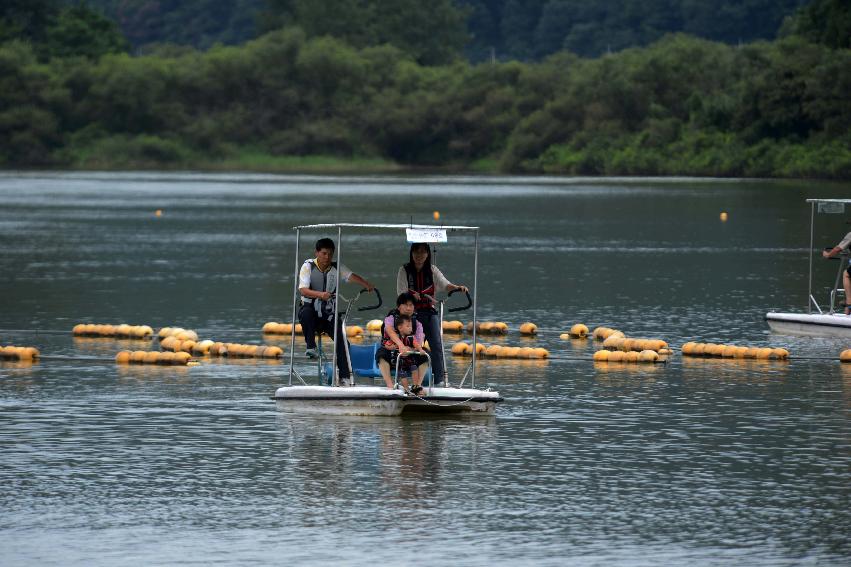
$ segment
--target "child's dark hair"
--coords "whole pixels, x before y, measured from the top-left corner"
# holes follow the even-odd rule
[[[333,252],[335,249],[335,245],[332,239],[328,238],[322,238],[316,241],[315,250],[318,251],[325,249],[329,249]]]
[[[408,322],[412,323],[413,321],[411,315],[401,314],[395,317],[395,325],[398,329],[403,323]]]

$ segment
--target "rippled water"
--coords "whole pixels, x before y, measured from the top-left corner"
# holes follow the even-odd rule
[[[0,180],[0,344],[35,344],[49,357],[35,366],[0,362],[0,565],[352,564],[729,565],[847,565],[851,554],[851,371],[834,360],[847,341],[770,335],[762,317],[767,310],[805,308],[809,211],[804,198],[851,196],[848,184],[699,180],[424,177],[337,178],[188,174],[6,174]],[[141,343],[71,338],[69,329],[79,321],[184,326],[223,341],[259,342],[262,323],[289,318],[294,261],[292,225],[324,222],[429,222],[435,209],[448,224],[481,226],[479,289],[481,316],[517,325],[529,319],[542,327],[538,340],[508,336],[504,342],[543,345],[553,353],[553,361],[481,361],[478,378],[507,398],[493,419],[309,418],[280,415],[269,397],[285,378],[281,363],[208,362],[193,368],[120,368],[103,360]],[[674,345],[691,340],[788,347],[797,361],[765,363],[680,359],[652,367],[594,366],[589,359],[595,345],[557,338],[573,322],[616,327],[632,336],[661,337]],[[374,281],[391,299],[396,269],[407,253],[403,237],[366,231],[344,239],[344,262]],[[438,262],[455,282],[472,283],[471,238],[459,237],[438,252]],[[816,246],[832,246],[848,231],[847,214],[819,218]],[[835,262],[816,261],[819,298],[834,280]],[[321,233],[303,238],[302,258]]]

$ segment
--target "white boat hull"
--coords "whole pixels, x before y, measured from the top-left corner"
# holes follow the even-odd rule
[[[413,412],[446,413],[480,415],[494,415],[496,404],[503,400],[497,392],[473,389],[444,388],[436,387],[431,390],[426,388],[420,397],[409,397],[405,402],[403,411],[407,413]]]
[[[503,400],[498,393],[485,390],[449,388],[434,388],[430,396],[427,388],[420,397],[405,395],[402,391],[372,386],[338,387],[316,386],[285,386],[278,389],[273,397],[279,410],[289,413],[320,415],[379,416],[397,416],[405,412],[430,412],[477,415],[493,415],[497,403]]]
[[[851,337],[851,316],[840,314],[811,314],[789,313],[768,313],[765,318],[772,331],[781,334],[826,337],[842,337],[847,338]]]

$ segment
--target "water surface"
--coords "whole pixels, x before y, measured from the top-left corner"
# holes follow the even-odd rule
[[[765,311],[806,307],[809,198],[851,196],[849,185],[737,180],[426,177],[355,177],[126,173],[0,173],[0,344],[35,345],[52,358],[33,366],[0,362],[0,563],[9,565],[350,564],[540,564],[846,565],[851,555],[851,441],[851,371],[834,360],[847,341],[770,335],[763,319]],[[106,358],[140,343],[72,338],[69,331],[79,321],[181,326],[218,340],[260,343],[263,322],[290,318],[296,224],[430,222],[436,209],[447,224],[480,226],[479,316],[510,323],[537,322],[541,335],[529,341],[512,332],[503,342],[544,346],[553,353],[552,361],[481,361],[478,384],[497,388],[507,400],[492,419],[298,418],[278,413],[269,397],[285,379],[281,363],[207,362],[192,368],[117,367],[109,362],[70,360],[82,356]],[[619,328],[631,336],[661,338],[676,346],[690,340],[787,347],[801,358],[784,364],[680,359],[652,367],[596,366],[589,361],[594,344],[557,338],[575,322]],[[364,231],[345,235],[344,262],[377,284],[391,302],[397,267],[408,255],[403,236]],[[436,260],[454,282],[472,284],[472,237],[453,235]],[[820,216],[815,235],[817,247],[834,245],[849,229],[847,215]],[[836,272],[836,262],[816,261],[816,295],[823,300]],[[304,234],[298,259],[305,259],[319,233]],[[463,373],[462,360],[449,364],[455,377]]]

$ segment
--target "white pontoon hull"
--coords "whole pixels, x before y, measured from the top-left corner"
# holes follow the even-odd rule
[[[276,391],[274,398],[279,409],[284,412],[301,414],[367,416],[372,415],[397,416],[405,412],[430,412],[481,415],[493,415],[497,403],[503,400],[497,392],[476,389],[434,388],[430,396],[427,388],[421,397],[407,396],[403,392],[375,386],[336,387],[318,386],[284,386]]]
[[[426,387],[421,397],[410,397],[405,401],[404,412],[452,413],[459,414],[490,415],[494,414],[496,406],[502,399],[497,392],[469,389],[447,388],[434,387],[431,391]]]
[[[781,334],[827,337],[851,337],[851,317],[843,314],[811,314],[789,313],[768,313],[765,318],[772,331]]]

